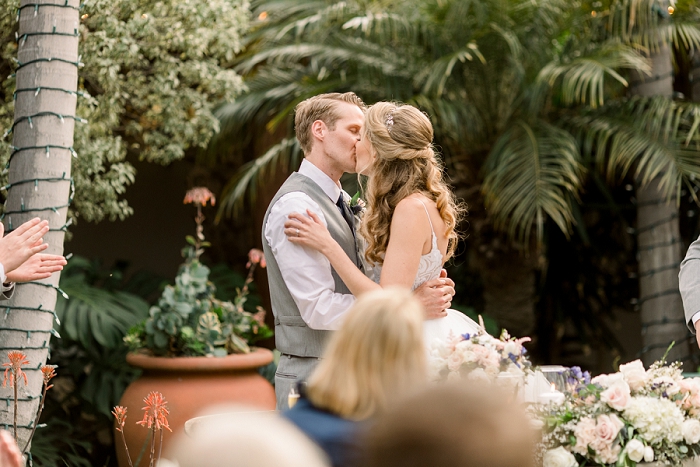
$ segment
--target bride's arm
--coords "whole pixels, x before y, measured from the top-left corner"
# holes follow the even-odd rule
[[[382,287],[393,285],[412,288],[418,269],[422,252],[426,243],[431,241],[431,230],[425,209],[418,199],[411,198],[405,198],[397,204],[391,222],[389,239],[381,274],[380,283]]]
[[[358,297],[364,293],[380,288],[380,286],[364,275],[356,265],[347,255],[340,245],[332,238],[326,227],[318,216],[308,209],[307,216],[297,213],[290,214],[289,219],[284,225],[284,231],[290,242],[317,250],[328,258],[333,268],[354,296]]]

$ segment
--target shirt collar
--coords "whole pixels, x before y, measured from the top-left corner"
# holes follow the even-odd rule
[[[298,171],[298,173],[307,177],[314,181],[334,203],[336,203],[341,193],[341,187],[326,174],[312,163],[304,158]]]

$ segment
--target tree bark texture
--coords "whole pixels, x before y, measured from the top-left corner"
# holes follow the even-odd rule
[[[639,302],[641,313],[643,347],[641,353],[643,361],[647,365],[662,357],[671,342],[676,343],[666,359],[670,361],[679,360],[687,362],[690,352],[688,336],[678,284],[678,276],[681,257],[681,246],[678,201],[675,197],[669,200],[659,188],[659,176],[646,185],[636,184],[637,212],[637,246],[640,295]],[[673,91],[673,80],[671,54],[668,45],[664,45],[650,55],[652,66],[652,76],[640,75],[634,76],[630,90],[633,95],[646,96],[661,96],[671,99]]]
[[[4,224],[6,232],[13,230],[26,221],[36,216],[49,220],[50,230],[43,239],[50,245],[45,253],[62,254],[68,203],[72,195],[71,170],[72,150],[76,107],[79,58],[78,54],[79,0],[22,0],[19,12],[18,67],[16,74],[15,124],[12,132],[14,151],[9,168],[9,187],[5,208]],[[46,363],[53,322],[59,274],[55,273],[50,278],[36,283],[18,284],[13,299],[0,303],[0,359],[6,363],[8,351],[16,350],[25,353],[30,364],[24,367],[29,382],[26,387],[22,379],[19,384],[18,437],[21,448],[27,441],[39,402],[43,382],[40,367]],[[0,403],[0,427],[12,425],[13,411],[12,404]],[[0,390],[0,399],[13,398],[9,386]]]

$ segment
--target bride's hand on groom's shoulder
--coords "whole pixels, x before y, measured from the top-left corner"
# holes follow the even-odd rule
[[[325,225],[318,215],[307,209],[307,216],[296,212],[290,214],[284,225],[284,232],[291,243],[312,248],[323,253],[327,252],[335,242],[329,232]]]

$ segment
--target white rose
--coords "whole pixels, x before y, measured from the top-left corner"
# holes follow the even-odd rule
[[[626,446],[625,451],[629,459],[635,462],[641,462],[645,455],[645,448],[644,444],[640,441],[636,439],[633,439],[628,442]]]
[[[645,385],[648,379],[647,373],[641,360],[636,360],[619,366],[619,370],[624,376],[629,385],[632,390],[639,390]]]
[[[689,419],[684,421],[681,428],[684,439],[687,444],[697,444],[700,440],[700,421],[693,419]]]
[[[650,446],[646,446],[644,450],[644,461],[647,462],[653,462],[655,457],[653,448]]]
[[[484,369],[480,368],[476,368],[469,372],[466,379],[469,381],[484,383],[490,383],[491,379]]]
[[[574,456],[567,450],[563,446],[559,446],[558,448],[547,451],[543,457],[543,467],[577,467],[578,464]]]
[[[624,375],[621,373],[615,373],[611,374],[602,374],[595,377],[590,382],[600,384],[604,389],[619,381],[624,381]]]
[[[624,410],[628,405],[630,398],[630,386],[623,380],[615,382],[612,384],[600,394],[600,400],[607,404],[612,408],[616,410]]]

